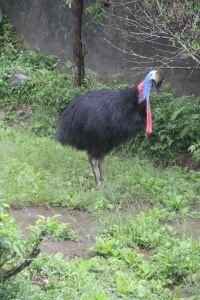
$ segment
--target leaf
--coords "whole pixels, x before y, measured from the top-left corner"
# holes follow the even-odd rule
[[[13,249],[22,259],[24,256],[24,255],[23,251],[22,251],[20,246],[17,244],[13,244]]]
[[[66,2],[65,2],[69,7],[70,9],[72,6],[73,0],[66,0]]]
[[[170,120],[173,121],[175,121],[177,117],[185,108],[186,107],[182,107],[176,110],[175,111],[171,116]]]
[[[52,216],[51,219],[52,220],[56,219],[62,216],[60,215],[62,214],[56,214]]]
[[[199,11],[200,9],[200,5],[196,4],[194,4],[194,11]]]
[[[106,300],[107,298],[107,297],[104,291],[103,290],[99,290],[96,292],[95,299],[96,300]]]
[[[117,276],[116,281],[117,288],[119,292],[123,293],[127,293],[128,291],[129,284],[125,277],[124,278],[123,274],[121,274]]]

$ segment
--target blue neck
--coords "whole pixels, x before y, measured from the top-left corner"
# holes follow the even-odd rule
[[[143,102],[144,100],[148,101],[149,99],[150,92],[153,85],[152,80],[150,78],[149,74],[148,74],[145,79],[144,81],[143,94]]]

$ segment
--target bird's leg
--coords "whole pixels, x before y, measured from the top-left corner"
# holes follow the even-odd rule
[[[100,175],[101,187],[103,185],[104,181],[103,176],[102,165],[104,160],[104,156],[103,156],[98,160],[98,164]]]
[[[102,166],[103,158],[97,159],[93,157],[92,158],[90,154],[89,157],[89,159],[91,166],[92,167],[95,179],[96,182],[98,187],[102,187],[103,183]]]

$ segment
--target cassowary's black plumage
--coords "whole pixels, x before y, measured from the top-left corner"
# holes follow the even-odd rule
[[[64,145],[70,145],[78,149],[87,151],[94,173],[97,184],[100,186],[103,181],[102,171],[101,166],[105,155],[115,147],[136,134],[146,127],[146,101],[142,101],[139,104],[139,91],[137,87],[124,90],[101,90],[95,91],[76,97],[67,107],[62,114],[60,120],[57,132],[57,140],[61,142]]]
[[[78,97],[72,101],[64,111],[61,117],[57,135],[58,140],[63,144],[71,145],[81,150],[85,150],[92,156],[97,159],[106,154],[114,147],[119,145],[123,141],[127,139],[135,134],[145,127],[146,121],[146,105],[143,101],[140,105],[137,101],[138,97],[138,92],[136,88],[123,91],[110,91],[102,90],[90,92]]]

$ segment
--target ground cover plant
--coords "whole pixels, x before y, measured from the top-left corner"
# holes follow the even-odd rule
[[[69,224],[60,224],[58,220],[59,215],[54,215],[51,219],[49,216],[46,220],[42,215],[36,222],[36,226],[29,226],[29,230],[31,237],[23,239],[19,229],[15,223],[12,217],[5,210],[9,207],[5,200],[6,199],[0,199],[0,216],[1,220],[0,229],[1,234],[0,241],[0,259],[1,261],[0,266],[1,282],[5,282],[5,281],[21,272],[24,268],[28,267],[33,260],[37,257],[41,250],[41,243],[50,237],[52,237],[55,241],[67,239],[75,239],[76,235],[73,231],[69,226]]]
[[[4,17],[0,31],[1,48],[0,61],[3,67],[0,71],[1,78],[0,115],[1,120],[0,139],[0,196],[1,200],[0,257],[0,298],[4,300],[11,299],[142,299],[178,300],[185,299],[199,299],[200,281],[200,244],[199,235],[195,233],[192,227],[188,233],[177,229],[177,223],[182,226],[194,219],[200,227],[200,175],[199,171],[175,166],[183,153],[193,153],[195,159],[199,160],[199,137],[200,99],[193,97],[175,97],[168,87],[160,95],[154,94],[152,98],[152,106],[154,125],[153,135],[149,137],[142,133],[107,157],[105,161],[106,187],[98,191],[93,181],[93,176],[86,154],[68,147],[64,148],[54,140],[55,129],[58,116],[65,105],[77,95],[92,89],[127,87],[128,83],[121,83],[121,75],[113,76],[107,84],[98,81],[95,74],[88,70],[84,86],[77,88],[72,87],[72,76],[69,70],[70,63],[61,64],[56,57],[25,50],[20,46],[20,40],[10,23]],[[33,205],[60,206],[87,211],[95,217],[97,225],[95,242],[91,250],[95,256],[87,260],[80,258],[69,260],[59,253],[54,256],[39,253],[29,266],[3,282],[3,277],[13,264],[22,263],[34,245],[35,240],[23,241],[13,218],[9,216],[7,209],[8,205],[18,208]],[[37,239],[39,247],[44,231],[56,238],[78,238],[68,227],[60,227],[55,219],[48,219],[49,223],[39,222],[36,229],[32,229],[33,237]],[[32,79],[14,86],[10,85],[12,74],[23,73]]]

